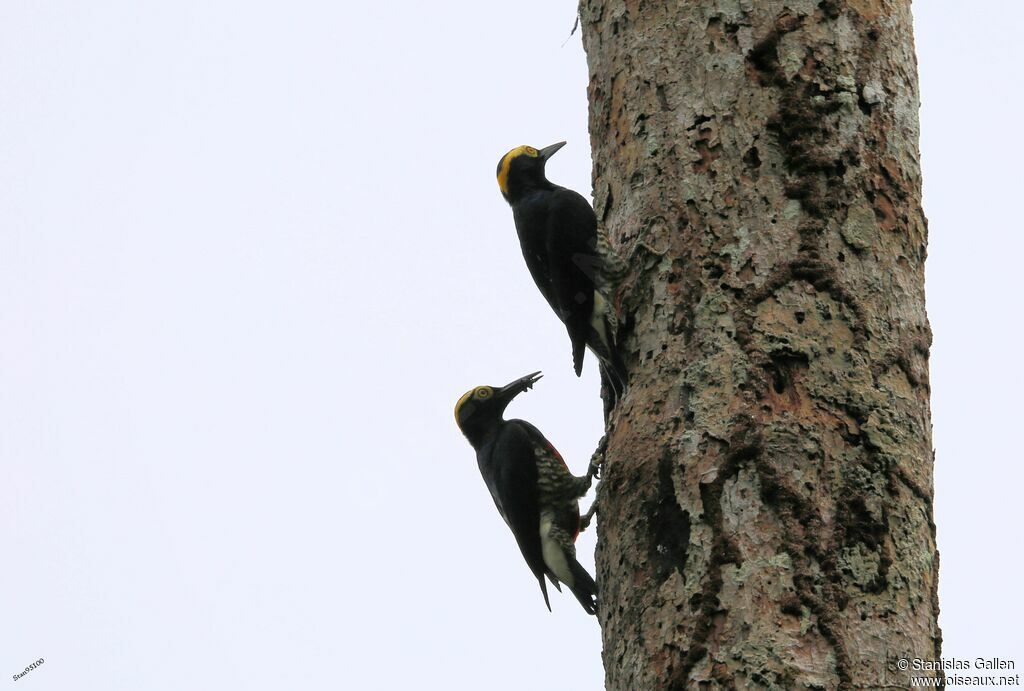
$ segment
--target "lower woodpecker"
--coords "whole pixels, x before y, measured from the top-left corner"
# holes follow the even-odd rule
[[[549,612],[551,608],[545,581],[545,575],[558,591],[565,583],[588,614],[596,614],[597,584],[576,559],[574,543],[582,527],[578,501],[588,491],[598,468],[592,463],[584,477],[573,476],[559,453],[537,428],[523,420],[502,418],[506,407],[519,394],[531,388],[542,376],[537,372],[518,379],[503,387],[479,386],[464,394],[455,406],[456,423],[476,452],[479,469],[498,511],[511,530],[530,569],[538,581]]]

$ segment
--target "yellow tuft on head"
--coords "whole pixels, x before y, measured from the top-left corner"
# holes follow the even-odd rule
[[[489,386],[479,386],[466,393],[460,398],[455,407],[455,419],[457,424],[461,427],[460,420],[460,413],[463,407],[472,399],[481,402],[490,398],[495,391]]]
[[[508,196],[508,177],[512,161],[519,156],[538,157],[539,151],[533,147],[524,145],[513,149],[504,155],[498,165],[497,176],[499,187],[503,195]]]
[[[461,409],[468,400],[473,396],[474,390],[470,390],[460,397],[455,407],[455,419],[458,426],[459,423],[459,414]]]

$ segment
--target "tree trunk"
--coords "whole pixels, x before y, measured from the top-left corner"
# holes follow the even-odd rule
[[[670,3],[651,0],[581,0],[581,22],[590,71],[590,119],[597,214],[630,269],[619,290],[622,354],[631,369],[630,388],[609,419],[599,510],[597,561],[607,687],[619,690],[706,688],[910,688],[899,659],[936,659],[940,646],[927,358],[931,341],[923,297],[926,226],[920,203],[917,82],[909,0],[708,0]]]

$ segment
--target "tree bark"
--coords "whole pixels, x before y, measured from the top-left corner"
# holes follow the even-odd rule
[[[597,562],[607,688],[621,690],[703,688],[910,688],[899,659],[937,659],[940,650],[928,371],[930,336],[923,299],[927,225],[920,204],[917,83],[909,0],[693,0],[581,0],[580,15],[590,72],[589,96],[595,206],[614,247],[630,264],[619,291],[620,349],[631,370],[629,391],[609,416],[599,508]]]

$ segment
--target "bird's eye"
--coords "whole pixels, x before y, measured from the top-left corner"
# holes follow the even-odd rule
[[[475,396],[478,400],[485,400],[491,396],[491,390],[488,388],[481,388],[476,391]]]
[[[525,146],[525,153],[530,156],[534,157],[538,155],[538,150],[532,147],[527,146],[526,148]]]

